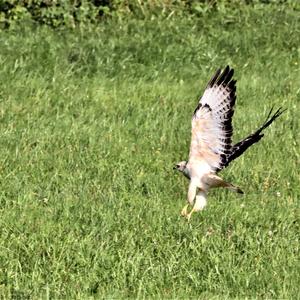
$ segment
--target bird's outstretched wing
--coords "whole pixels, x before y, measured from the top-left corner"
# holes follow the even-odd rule
[[[272,116],[273,108],[270,111],[263,125],[254,132],[239,142],[232,146],[231,153],[226,157],[226,161],[223,166],[223,167],[227,167],[229,163],[237,158],[241,155],[251,146],[255,143],[259,142],[261,140],[260,139],[265,135],[261,132],[270,125],[271,125],[273,121],[277,119],[285,110],[284,110],[280,107]]]
[[[234,113],[234,106],[236,98],[235,91],[236,91],[235,80],[232,79],[234,71],[228,66],[222,71],[218,70],[209,82],[202,97],[201,98],[192,118],[192,136],[189,156],[189,160],[205,160],[210,166],[213,171],[217,171],[223,168],[226,163],[228,154],[230,156],[232,145],[232,139],[231,139],[233,131],[232,124],[232,117]]]

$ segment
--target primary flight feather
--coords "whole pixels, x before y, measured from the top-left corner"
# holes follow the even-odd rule
[[[236,82],[233,78],[234,70],[227,66],[221,73],[220,68],[211,79],[208,84],[194,112],[192,119],[192,133],[189,157],[188,161],[183,161],[177,164],[174,168],[182,172],[190,181],[188,192],[188,203],[182,210],[181,214],[189,219],[193,212],[202,210],[206,204],[207,193],[210,188],[223,187],[239,193],[243,193],[241,189],[224,180],[216,174],[227,166],[232,161],[238,157],[252,145],[260,140],[263,136],[262,131],[284,112],[279,108],[272,116],[272,108],[269,113],[266,120],[262,126],[244,139],[234,145],[232,143],[232,135],[233,133],[232,120],[236,98]],[[192,205],[192,209],[188,214],[188,206]]]

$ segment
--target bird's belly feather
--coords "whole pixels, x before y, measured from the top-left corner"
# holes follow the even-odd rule
[[[189,162],[187,166],[188,169],[189,167],[189,171],[191,179],[196,186],[197,184],[197,187],[204,191],[208,191],[209,187],[206,180],[205,179],[207,175],[212,173],[212,170],[210,166],[207,162],[203,161],[198,161],[196,162]]]

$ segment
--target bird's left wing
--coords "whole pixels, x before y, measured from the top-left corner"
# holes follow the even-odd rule
[[[234,113],[234,106],[236,97],[235,93],[236,89],[235,85],[236,81],[232,79],[234,71],[228,66],[222,71],[219,69],[209,82],[203,95],[200,100],[198,105],[194,112],[192,120],[192,134],[189,158],[189,160],[204,160],[210,165],[211,169],[215,172],[221,169],[226,162],[226,158],[230,154],[232,145],[232,139],[231,139],[233,131],[232,124],[232,117]]]

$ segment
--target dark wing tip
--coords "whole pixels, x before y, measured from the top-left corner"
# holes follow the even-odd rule
[[[227,65],[223,70],[223,72],[221,69],[217,69],[216,73],[214,75],[210,80],[207,85],[207,87],[211,87],[216,84],[216,85],[220,85],[227,86],[232,89],[234,88],[236,81],[234,80],[232,80],[234,73],[234,69],[229,67],[229,65]]]
[[[217,70],[213,76],[210,80],[207,85],[207,87],[212,87],[215,83],[219,76],[221,72],[221,69],[220,68],[218,69]]]
[[[267,127],[283,113],[288,109],[282,109],[282,107],[279,107],[276,112],[272,115],[272,113],[274,108],[273,106],[268,114],[266,119],[262,127],[261,127],[259,132],[260,132]]]
[[[285,109],[281,108],[283,107],[278,107],[280,108],[275,112],[274,117],[277,118],[278,117],[286,111],[287,111],[287,108]]]
[[[228,67],[227,65],[226,67],[223,71],[223,72],[220,77],[218,81],[219,86],[221,84],[226,85],[232,78],[234,73],[234,69],[230,69],[229,65]]]

